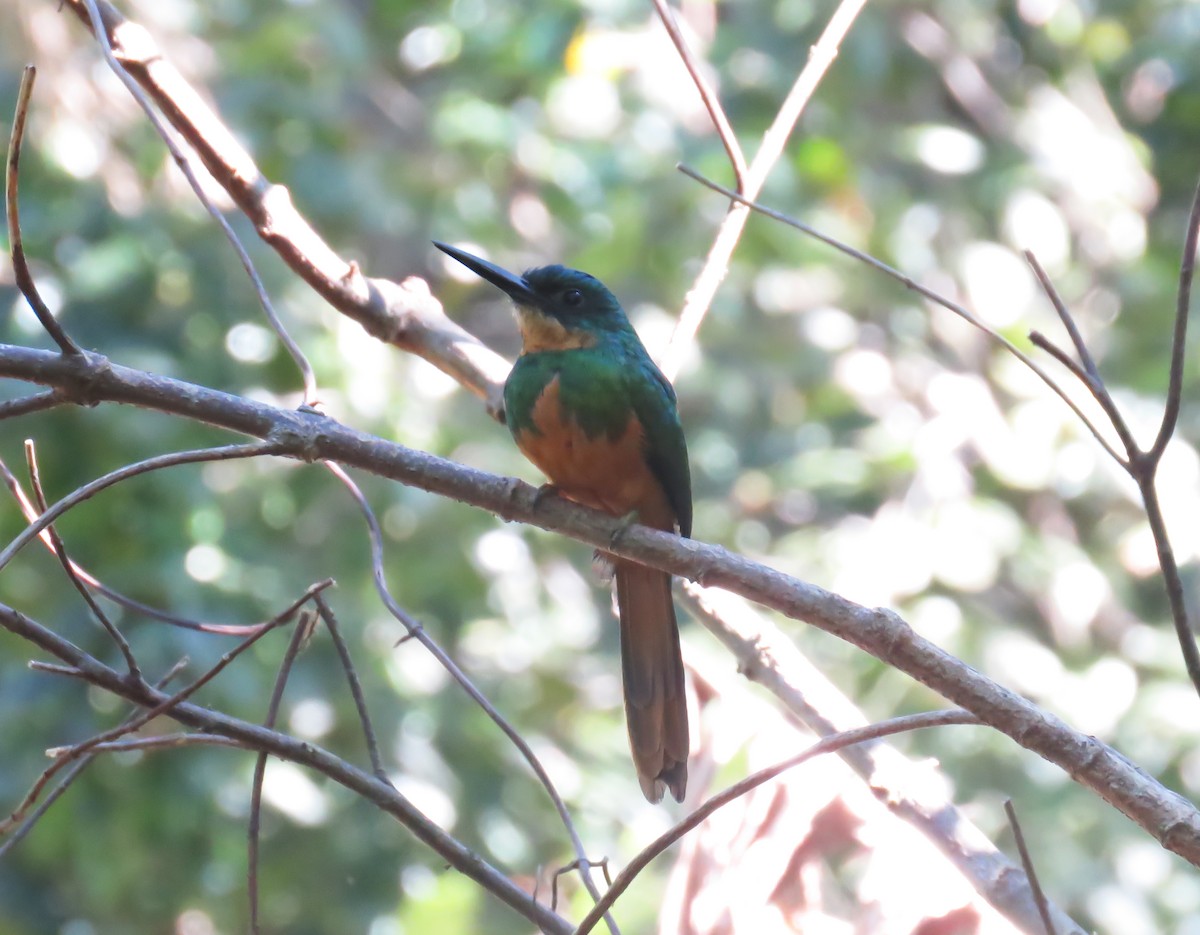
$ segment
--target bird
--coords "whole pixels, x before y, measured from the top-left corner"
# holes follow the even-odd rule
[[[614,294],[591,274],[559,265],[536,267],[518,275],[443,242],[433,245],[508,295],[516,307],[523,348],[504,385],[505,420],[519,450],[548,477],[549,487],[566,498],[624,519],[690,538],[692,528],[691,481],[687,448],[673,387],[652,360]],[[632,757],[642,792],[650,803],[660,802],[666,789],[681,803],[686,792],[689,734],[684,675],[670,574],[606,554],[615,569],[624,701]]]

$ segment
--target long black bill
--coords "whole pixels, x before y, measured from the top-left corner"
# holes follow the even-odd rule
[[[529,287],[523,278],[489,262],[444,243],[433,241],[435,247],[461,263],[487,281],[502,290],[518,304],[537,307],[540,303],[539,297]]]

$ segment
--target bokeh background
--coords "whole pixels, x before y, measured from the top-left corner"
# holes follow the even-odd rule
[[[693,463],[697,534],[865,603],[892,606],[937,643],[1124,753],[1189,799],[1200,791],[1197,701],[1182,672],[1150,536],[1133,487],[1046,387],[966,325],[892,282],[783,226],[753,218],[677,385]],[[504,303],[433,252],[431,237],[461,243],[513,268],[559,260],[595,273],[620,295],[652,352],[662,350],[726,205],[674,169],[680,160],[728,183],[726,157],[649,4],[637,0],[397,2],[137,0],[121,7],[150,32],[329,241],[373,276],[425,275],[453,317],[505,355],[517,351],[516,331]],[[962,302],[1023,347],[1030,328],[1062,334],[1019,251],[1033,249],[1071,306],[1124,411],[1147,439],[1161,411],[1179,256],[1189,200],[1200,171],[1200,6],[1190,2],[940,2],[871,3],[858,20],[773,173],[762,200],[870,252]],[[500,734],[391,619],[371,591],[366,533],[353,503],[320,468],[264,460],[157,472],[103,493],[59,524],[74,557],[110,584],[144,601],[202,618],[242,624],[271,616],[312,582],[330,575],[395,783],[447,829],[516,876],[572,859],[549,803]],[[0,14],[0,124],[6,132],[22,64],[40,67],[22,171],[23,231],[41,289],[73,335],[120,363],[294,406],[299,385],[293,367],[261,320],[247,277],[76,19],[51,0],[10,0]],[[400,485],[359,477],[384,525],[391,588],[528,737],[571,803],[590,851],[622,862],[669,823],[671,811],[642,802],[626,754],[613,619],[584,547]],[[0,867],[0,932],[68,935],[233,932],[245,928],[245,825],[253,758],[230,750],[191,750],[99,760]],[[267,772],[262,889],[267,926],[291,933],[526,932],[527,926],[346,792],[278,763]],[[1001,845],[1011,846],[1000,803],[1014,798],[1051,898],[1100,932],[1200,932],[1200,878],[1059,771],[988,730],[956,728],[898,740],[912,755],[938,758],[959,805]],[[477,400],[427,363],[385,347],[327,308],[234,218],[290,329],[316,364],[328,412],[350,425],[495,472],[540,481]],[[810,1],[696,3],[683,12],[743,145],[751,154],[834,6]],[[0,456],[19,470],[23,438],[35,438],[51,498],[131,460],[229,437],[173,418],[112,405],[26,417],[0,426]],[[0,803],[7,810],[45,765],[44,748],[86,738],[122,715],[111,699],[27,668],[28,647],[0,633]],[[318,638],[300,660],[280,720],[288,730],[363,762],[354,713],[329,641]],[[1185,383],[1181,429],[1162,466],[1160,493],[1191,599],[1200,549],[1200,412],[1194,366]],[[938,706],[931,692],[825,635],[786,623],[797,644],[873,718]],[[0,576],[0,597],[108,660],[115,655],[48,554],[30,548]],[[261,719],[283,640],[267,641],[204,691],[205,703]],[[117,614],[146,668],[161,671],[185,653],[197,667],[215,661],[230,643]],[[670,858],[659,861],[621,905],[627,932],[651,930]],[[1,268],[0,341],[49,345]],[[716,666],[733,666],[711,636],[684,620],[687,652]],[[743,774],[744,752],[729,749],[718,760],[717,784]],[[1,504],[4,540],[23,525],[14,504]]]

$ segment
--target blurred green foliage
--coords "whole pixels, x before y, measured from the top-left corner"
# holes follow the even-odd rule
[[[863,601],[894,606],[950,651],[1107,741],[1190,798],[1200,786],[1194,711],[1133,489],[1056,399],[967,326],[891,282],[778,224],[753,218],[678,386],[697,490],[696,533]],[[558,260],[588,269],[620,294],[653,350],[660,350],[723,214],[720,199],[674,171],[679,160],[728,181],[724,154],[647,4],[625,0],[525,4],[510,0],[252,3],[130,3],[128,7],[325,236],[374,276],[425,275],[454,318],[500,351],[516,352],[516,330],[492,291],[452,279],[429,239],[476,244],[510,267]],[[1019,252],[1034,248],[1069,303],[1141,437],[1151,437],[1162,402],[1178,260],[1200,138],[1200,7],[1184,1],[974,3],[928,1],[869,5],[853,29],[770,180],[763,199],[963,300],[1021,345],[1030,327],[1061,335]],[[59,526],[74,557],[114,588],[180,614],[244,624],[271,616],[314,581],[329,576],[396,784],[458,837],[515,876],[572,859],[551,805],[499,733],[384,612],[371,587],[366,535],[354,504],[320,468],[264,461],[184,468],[136,478],[75,509]],[[21,63],[40,66],[22,175],[23,235],[43,291],[74,337],[121,363],[293,405],[297,374],[262,322],[246,277],[75,19],[48,0],[14,0],[0,16],[0,112],[15,98]],[[583,547],[408,488],[359,477],[386,531],[391,588],[533,743],[571,803],[590,851],[622,861],[668,821],[639,798],[625,749],[613,625]],[[245,929],[245,820],[253,759],[241,752],[200,748],[99,760],[0,867],[0,932],[120,935]],[[270,771],[261,881],[266,928],[293,933],[524,932],[528,927],[346,792],[287,768]],[[1002,736],[956,728],[897,741],[941,761],[959,802],[1003,844],[1002,798],[1015,799],[1049,893],[1087,925],[1127,933],[1176,930],[1200,910],[1200,883],[1131,824]],[[351,425],[496,472],[539,480],[476,400],[425,363],[379,346],[327,308],[235,219],[289,327],[316,365],[329,413]],[[695,6],[696,26],[733,124],[751,155],[833,5],[784,1]],[[136,458],[229,439],[217,431],[129,408],[53,411],[3,424],[0,455],[16,470],[24,437],[35,438],[50,498]],[[43,749],[87,737],[122,716],[111,700],[25,667],[30,648],[0,632],[0,804],[16,803],[45,764]],[[366,759],[335,653],[322,636],[300,658],[280,724],[360,763]],[[49,556],[31,547],[0,576],[0,597],[110,662],[117,657]],[[873,717],[933,706],[930,693],[851,649],[793,623],[794,638]],[[1190,587],[1196,583],[1200,416],[1192,368],[1178,440],[1164,466],[1161,493]],[[204,704],[261,719],[285,638],[280,634],[204,689]],[[151,674],[188,655],[197,672],[230,644],[113,611]],[[0,341],[48,345],[0,269]],[[621,905],[626,932],[651,927],[669,861],[662,860]],[[710,637],[685,624],[691,650],[721,659]],[[0,506],[0,539],[23,523],[11,502]]]

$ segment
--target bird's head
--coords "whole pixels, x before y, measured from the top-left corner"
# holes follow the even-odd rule
[[[435,240],[434,245],[507,294],[516,305],[525,352],[569,349],[592,346],[606,334],[631,332],[631,326],[617,299],[599,280],[587,273],[558,265],[534,268],[519,276],[489,262]]]

